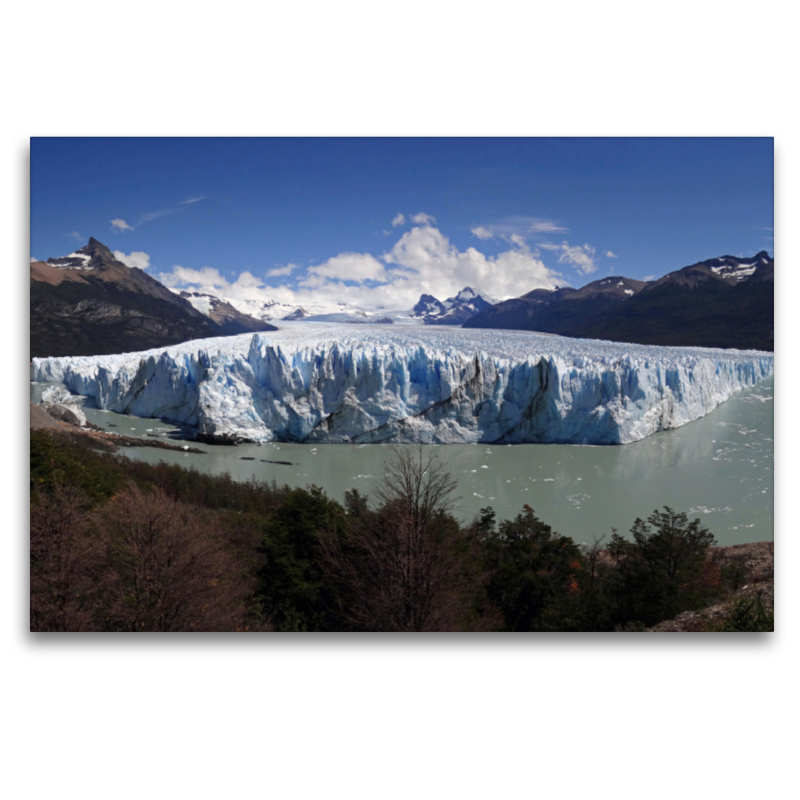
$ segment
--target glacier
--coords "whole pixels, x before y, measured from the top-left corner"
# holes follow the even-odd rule
[[[396,328],[391,325],[358,326],[303,322],[283,324],[279,331],[200,340],[138,353],[84,357],[34,358],[31,367],[32,381],[62,381],[72,393],[93,398],[98,408],[192,426],[201,438],[223,442],[388,443],[510,443],[627,444],[700,418],[741,390],[772,374],[775,354],[766,352],[649,346],[565,338],[547,334],[481,329]]]

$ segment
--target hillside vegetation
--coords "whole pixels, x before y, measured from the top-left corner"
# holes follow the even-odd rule
[[[715,557],[713,533],[669,507],[634,522],[629,539],[613,534],[607,546],[580,547],[569,537],[554,531],[526,505],[514,519],[499,521],[488,507],[469,525],[461,525],[453,515],[455,480],[421,447],[416,454],[398,450],[371,499],[352,489],[339,504],[317,487],[293,488],[253,480],[243,483],[164,463],[152,465],[90,450],[44,429],[31,432],[30,488],[31,631],[637,631],[714,603],[724,603],[748,580],[743,564]],[[739,604],[693,626],[695,630],[772,630],[772,615],[759,603]]]

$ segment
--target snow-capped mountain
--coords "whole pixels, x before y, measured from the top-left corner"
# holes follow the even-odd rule
[[[725,256],[700,262],[669,273],[656,280],[646,282],[614,276],[590,283],[580,289],[560,288],[551,292],[539,289],[515,299],[502,302],[468,320],[464,327],[532,330],[560,335],[657,345],[774,349],[774,261],[765,250],[749,258]]]
[[[196,292],[180,291],[179,295],[187,300],[198,311],[208,317],[219,326],[224,333],[233,335],[250,331],[263,331],[275,328],[264,321],[242,313],[230,304],[211,294]]]
[[[336,314],[349,314],[354,315],[362,312],[358,308],[346,303],[310,303],[306,302],[301,306],[274,301],[246,300],[231,298],[219,292],[216,296],[242,313],[263,321],[274,321],[287,320],[292,321],[315,318],[323,315]]]
[[[47,262],[30,262],[30,355],[70,355],[130,352],[189,340],[242,332],[247,328],[232,329],[228,326],[221,326],[199,311],[186,299],[173,292],[142,270],[130,267],[119,261],[105,245],[91,237],[88,245],[66,256],[50,258]]]
[[[471,287],[467,286],[455,296],[442,301],[429,294],[423,294],[412,310],[412,315],[423,320],[425,324],[444,325],[460,325],[470,318],[494,305],[497,301]]]
[[[761,251],[753,257],[745,259],[731,256],[724,256],[708,260],[700,263],[708,267],[716,274],[724,278],[732,278],[739,282],[751,277],[759,266],[764,266],[773,261],[765,251]]]

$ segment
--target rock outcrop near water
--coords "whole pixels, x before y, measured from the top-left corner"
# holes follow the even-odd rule
[[[203,439],[332,443],[470,443],[526,443],[622,444],[637,441],[655,432],[675,428],[706,415],[737,391],[773,374],[773,354],[765,352],[656,347],[571,339],[524,332],[465,330],[398,330],[394,327],[370,326],[369,333],[358,337],[348,326],[295,323],[278,332],[203,340],[141,353],[87,357],[33,359],[32,380],[63,381],[72,392],[92,397],[100,408],[195,426]]]

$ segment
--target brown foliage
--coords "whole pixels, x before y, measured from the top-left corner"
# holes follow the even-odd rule
[[[244,601],[250,589],[241,575],[239,567],[226,550],[221,533],[215,526],[213,516],[203,518],[192,508],[170,499],[159,489],[147,495],[131,484],[127,491],[111,500],[102,510],[96,522],[105,528],[107,543],[107,562],[114,573],[108,588],[109,596],[108,615],[115,628],[123,630],[182,631],[236,630],[245,628]]]
[[[203,515],[195,509],[172,500],[158,489],[146,494],[132,484],[97,511],[87,513],[87,502],[78,490],[68,486],[57,486],[51,495],[41,495],[31,510],[31,630],[205,631],[247,629],[247,600],[253,587],[232,555],[213,514]]]
[[[95,629],[94,614],[98,586],[97,577],[101,570],[99,552],[88,532],[89,498],[75,486],[56,483],[50,493],[37,493],[31,506],[30,523],[30,625],[32,631],[82,631]]]

